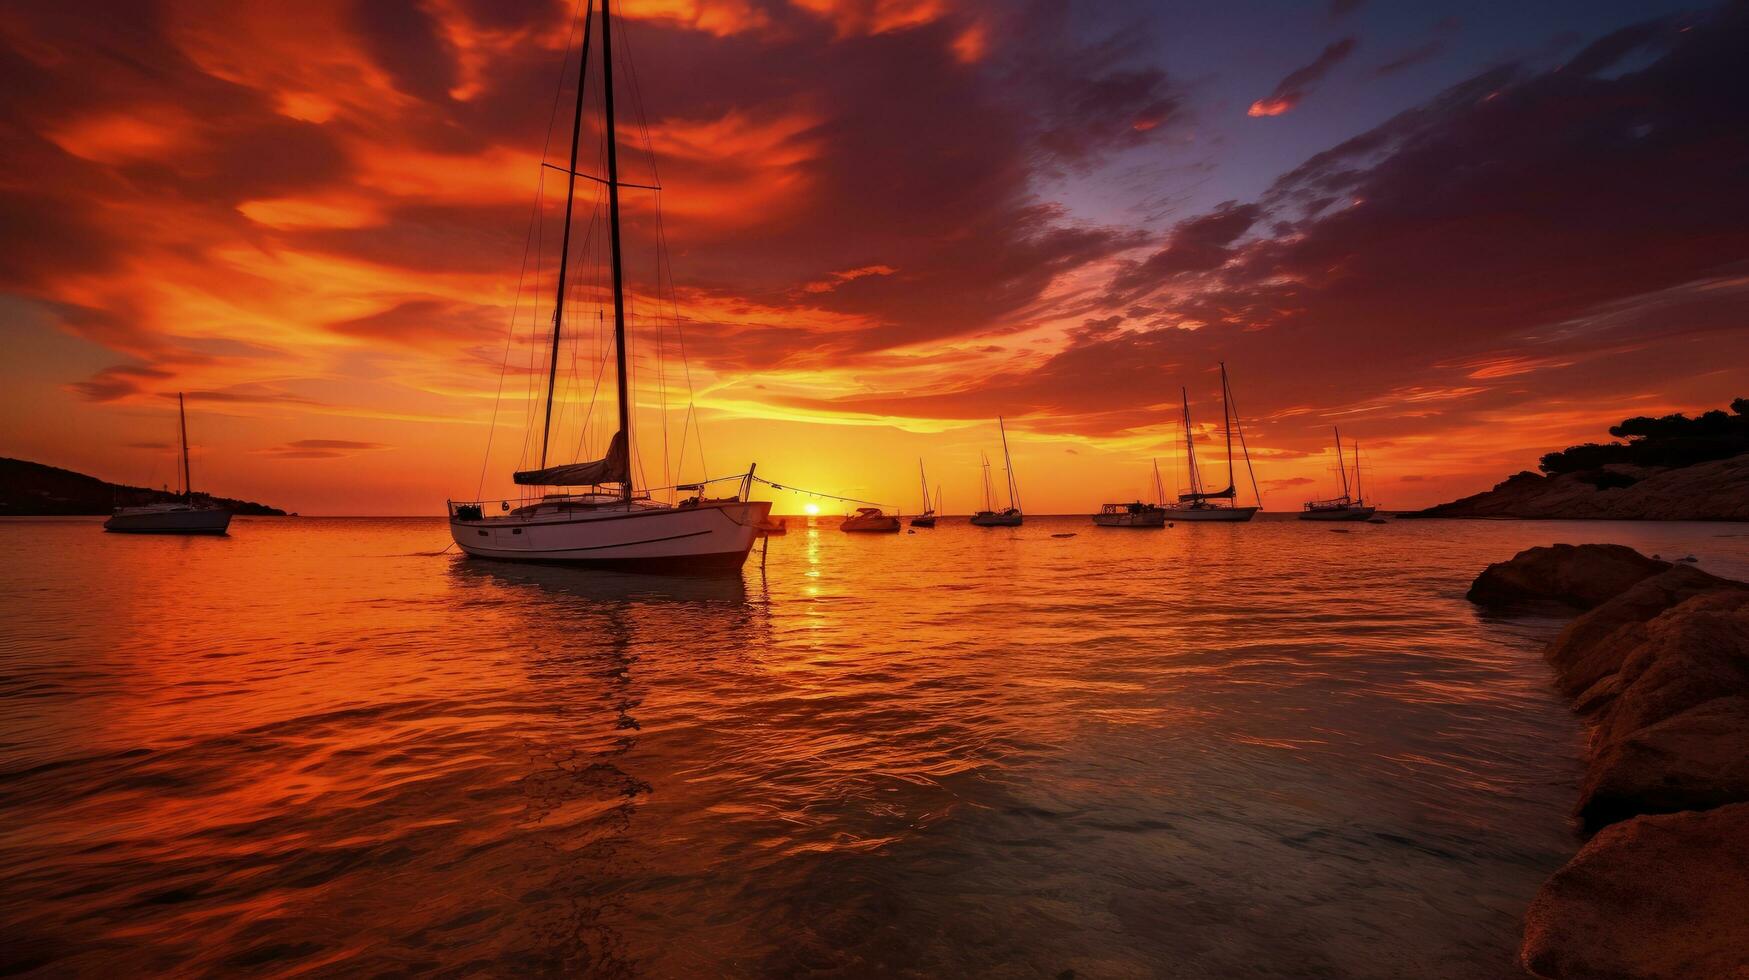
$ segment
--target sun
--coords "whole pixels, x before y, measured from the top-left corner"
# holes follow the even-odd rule
[[[820,511],[818,505],[811,503],[804,504],[804,511],[807,516],[817,516]]]

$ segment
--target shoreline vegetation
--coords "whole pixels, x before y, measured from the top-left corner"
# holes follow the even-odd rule
[[[132,507],[182,500],[181,495],[168,491],[110,483],[92,476],[31,461],[0,457],[0,517],[91,516],[109,515],[117,507]],[[256,502],[196,493],[194,499],[213,503],[237,515],[288,517],[287,511]]]
[[[1491,565],[1476,579],[1467,597],[1479,605],[1503,610],[1555,604],[1581,612],[1544,651],[1557,687],[1590,728],[1590,746],[1574,819],[1585,842],[1575,856],[1545,883],[1526,911],[1521,963],[1532,975],[1545,978],[1618,977],[1677,978],[1739,976],[1749,962],[1749,774],[1749,584],[1721,578],[1688,565],[1649,558],[1623,545],[1556,545],[1525,550],[1510,560]]]
[[[1728,411],[1711,410],[1692,419],[1682,414],[1627,419],[1609,429],[1618,442],[1584,444],[1544,455],[1539,463],[1540,474],[1524,470],[1488,491],[1401,516],[1419,518],[1486,518],[1689,521],[1749,521],[1749,398],[1736,398]]]

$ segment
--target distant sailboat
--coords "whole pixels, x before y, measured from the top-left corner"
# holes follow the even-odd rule
[[[1228,476],[1227,487],[1213,491],[1205,490],[1199,471],[1190,420],[1187,391],[1181,388],[1188,474],[1190,485],[1188,492],[1179,493],[1177,502],[1164,508],[1173,521],[1201,521],[1240,522],[1249,521],[1260,508],[1256,506],[1244,507],[1236,505],[1237,498],[1233,448],[1233,417],[1230,387],[1223,362],[1220,367]],[[1245,456],[1248,469],[1250,465],[1247,448]]]
[[[1360,471],[1358,445],[1354,447],[1355,464],[1354,477],[1351,484],[1341,444],[1339,428],[1335,428],[1335,444],[1343,492],[1340,497],[1306,502],[1299,516],[1301,520],[1326,521],[1363,521],[1372,517],[1376,510],[1375,506],[1366,505],[1360,489]]]
[[[1002,438],[1009,504],[1005,509],[997,511],[989,460],[986,456],[983,463],[984,473],[985,507],[970,518],[971,525],[987,527],[1008,527],[1019,526],[1024,522],[1018,494],[1017,483],[1006,438],[1004,420],[998,417],[999,427]]]
[[[1108,503],[1103,505],[1101,511],[1093,516],[1093,522],[1101,527],[1161,528],[1165,526],[1167,511],[1163,505],[1165,496],[1156,459],[1153,464],[1153,479],[1155,495],[1155,503],[1145,503],[1138,500],[1127,503]]]
[[[910,523],[911,527],[930,528],[935,528],[937,511],[931,504],[929,490],[922,460],[920,458],[919,463],[920,480],[924,510],[917,516],[911,519]]]
[[[524,486],[587,488],[583,493],[549,493],[533,504],[517,507],[502,516],[486,516],[483,502],[448,504],[453,541],[470,555],[504,560],[552,562],[643,571],[690,573],[739,569],[768,520],[771,502],[749,500],[754,470],[748,469],[734,497],[706,498],[703,485],[678,487],[698,494],[678,504],[660,503],[635,487],[630,442],[633,435],[622,261],[620,194],[615,113],[611,0],[600,0],[601,76],[609,240],[619,425],[602,460],[547,466],[547,454],[566,300],[573,206],[594,2],[586,4],[578,86],[566,196],[539,468],[514,473],[514,483]]]
[[[188,440],[183,395],[178,393],[179,424],[181,445],[182,479],[181,501],[117,508],[103,526],[106,531],[128,533],[188,534],[227,534],[231,512],[207,503],[197,503],[191,487]]]

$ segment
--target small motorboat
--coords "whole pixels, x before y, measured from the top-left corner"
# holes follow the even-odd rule
[[[1164,528],[1167,512],[1164,503],[1165,494],[1156,459],[1153,463],[1152,473],[1155,497],[1155,503],[1145,503],[1138,500],[1127,503],[1108,503],[1103,505],[1101,511],[1092,518],[1094,525],[1105,527]]]
[[[846,532],[869,533],[894,533],[901,530],[901,522],[897,516],[887,515],[879,507],[862,507],[857,509],[856,513],[845,518],[839,529]]]
[[[1164,508],[1157,505],[1138,501],[1129,503],[1108,503],[1103,505],[1101,511],[1092,518],[1094,524],[1102,527],[1161,528],[1165,526],[1166,512]]]
[[[759,534],[766,537],[775,536],[782,536],[787,534],[787,520],[782,517],[769,517],[758,525]]]

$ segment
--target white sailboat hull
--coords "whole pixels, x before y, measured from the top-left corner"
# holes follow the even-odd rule
[[[1309,521],[1363,521],[1371,518],[1377,510],[1373,506],[1349,506],[1348,507],[1308,510],[1300,512],[1299,519]]]
[[[738,570],[769,517],[770,501],[730,501],[675,508],[615,505],[470,520],[450,519],[453,541],[470,556],[509,561],[559,563],[636,571],[691,573]]]
[[[1166,515],[1169,520],[1175,522],[1245,522],[1251,520],[1259,508],[1255,507],[1212,507],[1193,509],[1187,508],[1181,509],[1167,508]]]
[[[130,533],[184,534],[226,534],[232,514],[226,510],[186,507],[149,507],[120,509],[103,523],[104,529],[111,532]]]

